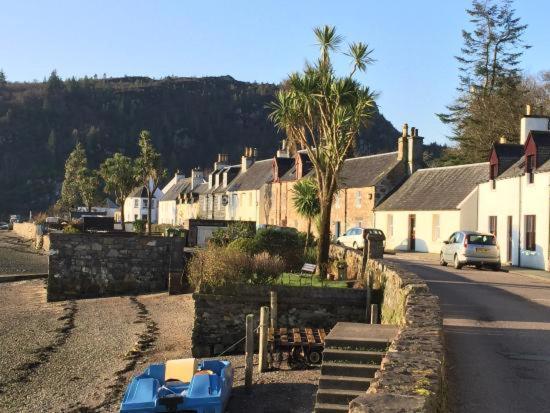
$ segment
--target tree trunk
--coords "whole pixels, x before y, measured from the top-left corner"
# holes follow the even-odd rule
[[[125,198],[121,203],[121,221],[122,231],[125,232],[125,225],[124,210],[124,206]]]
[[[311,218],[308,218],[307,229],[305,244],[304,251],[304,257],[306,255],[309,243],[311,227]]]
[[[320,229],[317,256],[317,265],[319,277],[322,279],[326,279],[328,270],[330,240],[330,219],[332,203],[331,201],[331,197],[327,197],[321,201],[321,208]]]
[[[152,211],[152,207],[151,203],[153,195],[150,191],[148,194],[148,217],[147,221],[148,229],[148,234],[150,237],[151,233],[151,221]]]

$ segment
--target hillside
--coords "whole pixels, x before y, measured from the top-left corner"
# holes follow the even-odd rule
[[[187,174],[192,166],[210,167],[217,152],[227,153],[237,162],[244,146],[257,147],[260,158],[272,156],[282,138],[267,118],[266,104],[271,101],[277,86],[272,84],[261,84],[236,81],[231,76],[199,78],[168,78],[157,80],[141,77],[93,79],[89,78],[61,81],[54,73],[47,81],[39,83],[8,83],[0,86],[0,184],[2,188],[0,199],[0,218],[10,213],[44,210],[56,201],[62,179],[65,159],[78,140],[85,145],[90,166],[95,168],[107,157],[118,151],[134,157],[137,153],[137,139],[140,129],[151,130],[156,147],[162,152],[164,162],[170,173],[178,169]],[[362,133],[357,145],[357,154],[373,153],[395,149],[398,132],[381,114],[377,114],[370,127]]]

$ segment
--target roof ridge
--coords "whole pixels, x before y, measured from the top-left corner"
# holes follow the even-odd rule
[[[397,151],[394,151],[390,152],[383,152],[385,153],[367,155],[356,157],[351,158],[347,158],[346,161],[349,160],[361,159],[366,158],[371,158],[389,155],[396,154],[399,152]]]
[[[477,166],[485,165],[489,165],[489,161],[484,161],[486,162],[473,163],[469,164],[457,165],[442,166],[438,167],[422,168],[417,170],[416,172],[429,171],[435,170],[450,169],[461,168]]]

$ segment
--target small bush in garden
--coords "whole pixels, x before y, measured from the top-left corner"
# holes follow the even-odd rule
[[[255,237],[257,241],[260,251],[267,251],[273,256],[277,255],[281,257],[285,263],[285,270],[296,270],[302,267],[303,261],[303,254],[305,242],[305,234],[302,234],[293,228],[273,227],[269,227],[258,230]]]
[[[214,231],[210,239],[209,238],[209,243],[218,246],[225,246],[229,244],[233,241],[242,238],[254,238],[255,232],[254,223],[246,222],[236,222],[231,224],[225,228],[220,228]]]
[[[282,258],[278,256],[271,256],[268,252],[263,252],[253,256],[252,261],[252,277],[248,280],[254,284],[271,284],[284,272],[285,264]]]
[[[74,234],[81,233],[81,230],[75,226],[71,224],[67,225],[63,228],[63,233],[70,234]]]
[[[133,223],[133,228],[134,232],[141,234],[145,233],[145,229],[146,223],[144,220],[135,220]]]
[[[216,287],[229,283],[233,283],[241,281],[246,278],[246,273],[250,271],[250,257],[242,252],[228,249],[211,245],[205,249],[197,250],[192,257],[187,266],[188,275],[190,284],[197,290],[204,286]]]
[[[253,255],[261,251],[259,248],[258,243],[255,238],[239,238],[232,241],[226,248],[239,251],[245,253],[249,255]]]
[[[311,263],[315,264],[317,259],[317,249],[314,247],[308,247],[305,252],[303,259],[303,262],[306,263]]]

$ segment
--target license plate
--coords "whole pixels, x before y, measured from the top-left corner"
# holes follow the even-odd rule
[[[489,250],[486,248],[476,248],[476,252],[487,253]]]

